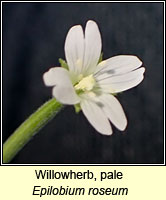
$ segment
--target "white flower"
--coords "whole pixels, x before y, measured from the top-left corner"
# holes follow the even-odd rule
[[[136,56],[128,55],[121,55],[113,57],[98,63],[101,52],[101,36],[97,24],[91,20],[87,22],[84,35],[81,25],[73,26],[68,32],[65,43],[65,55],[69,70],[59,67],[52,68],[47,72],[43,76],[46,86],[53,86],[53,96],[61,103],[70,105],[79,104],[84,114],[93,127],[102,134],[108,135],[112,134],[112,129],[109,120],[120,130],[124,130],[127,125],[127,120],[121,105],[114,95],[115,94],[127,90],[136,86],[142,81],[145,68],[141,67],[142,63]]]

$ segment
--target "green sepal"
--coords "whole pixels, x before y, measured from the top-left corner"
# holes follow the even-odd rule
[[[119,96],[118,95],[123,93],[124,92],[120,92],[116,93],[111,93],[111,95],[115,96]]]
[[[59,62],[61,66],[62,67],[68,70],[69,68],[66,62],[66,61],[61,58],[59,58]]]
[[[103,58],[103,51],[100,55],[98,63],[102,62]]]
[[[118,96],[118,93],[111,93],[111,95],[116,96]]]
[[[77,114],[81,111],[81,107],[80,104],[76,104],[74,105],[75,111]]]

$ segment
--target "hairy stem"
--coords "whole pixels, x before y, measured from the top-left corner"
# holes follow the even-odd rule
[[[48,101],[44,104],[35,112],[24,122],[18,127],[15,131],[7,140],[4,144],[3,147],[3,163],[9,163],[15,156],[28,142],[32,137],[54,117],[63,107],[63,105],[58,102],[57,101],[55,98],[52,98],[52,99]]]

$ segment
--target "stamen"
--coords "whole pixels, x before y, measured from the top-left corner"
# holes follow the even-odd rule
[[[89,75],[89,76],[82,78],[79,83],[74,86],[76,90],[89,91],[91,91],[95,85],[96,83],[95,78],[94,80],[93,75]],[[82,77],[81,75],[80,78]]]

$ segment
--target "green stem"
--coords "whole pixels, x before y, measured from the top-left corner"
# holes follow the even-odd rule
[[[3,163],[9,163],[20,150],[27,144],[30,139],[56,115],[63,107],[63,105],[58,102],[57,102],[55,98],[52,98],[52,99],[48,101],[44,104],[34,113],[24,122],[18,127],[15,131],[7,140],[4,144],[3,147]]]

